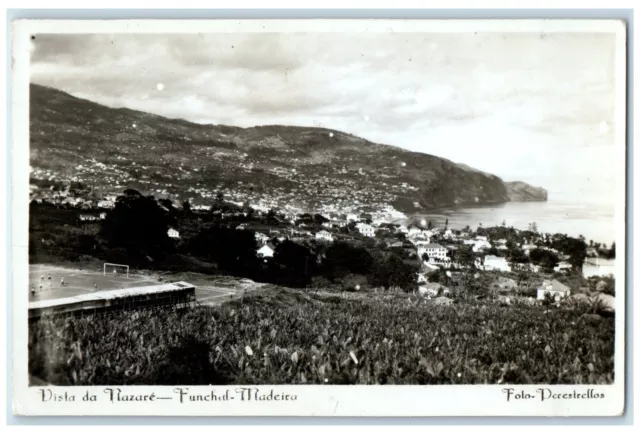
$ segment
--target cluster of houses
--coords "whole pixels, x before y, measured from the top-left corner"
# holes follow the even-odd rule
[[[278,221],[290,225],[286,228],[256,230],[257,255],[266,258],[272,257],[275,251],[275,247],[271,240],[314,241],[321,243],[332,243],[340,239],[353,239],[354,231],[345,236],[344,226],[350,225],[359,236],[367,238],[380,238],[385,240],[389,249],[397,249],[410,257],[416,257],[421,263],[426,273],[439,269],[464,268],[463,264],[455,263],[453,252],[462,246],[469,246],[476,255],[474,266],[478,270],[509,272],[523,269],[534,272],[539,272],[539,267],[530,263],[523,264],[509,263],[505,257],[489,253],[488,250],[509,251],[507,239],[489,240],[487,236],[478,235],[474,236],[468,231],[455,231],[449,228],[426,228],[422,226],[389,223],[389,216],[396,217],[402,216],[390,206],[378,213],[360,214],[353,213],[341,214],[336,212],[326,213],[328,220],[322,224],[322,228],[318,230],[318,226],[300,221],[294,212],[278,215]],[[108,195],[98,200],[90,200],[70,196],[68,189],[52,193],[57,200],[80,208],[107,209],[114,207],[117,195]],[[96,222],[105,218],[106,213],[102,211],[97,213],[80,213],[79,220],[89,227],[91,222]],[[517,245],[526,254],[539,247],[532,242],[525,240]],[[556,272],[571,270],[572,265],[564,260],[555,267]],[[180,232],[175,228],[169,228],[167,234],[171,239],[180,239]],[[243,229],[249,226],[243,222],[235,229]],[[207,209],[210,208],[200,204],[192,209]],[[262,215],[264,210],[256,210],[258,215]],[[398,239],[397,234],[405,235]],[[236,213],[247,214],[240,211]]]
[[[88,221],[95,221],[104,220],[106,217],[106,212],[102,212],[98,214],[80,214],[79,216],[79,220],[83,222]]]
[[[410,226],[382,222],[374,223],[369,219],[365,222],[357,214],[349,214],[340,218],[334,218],[322,224],[323,229],[313,231],[308,224],[300,223],[283,231],[269,230],[269,236],[261,232],[255,232],[259,246],[257,254],[266,258],[273,255],[274,246],[268,241],[273,238],[299,240],[314,240],[321,243],[332,243],[338,239],[343,239],[345,235],[338,230],[351,223],[359,235],[368,238],[379,237],[389,241],[388,248],[400,251],[421,261],[427,272],[435,271],[440,268],[464,268],[464,265],[453,262],[452,253],[462,245],[470,246],[472,251],[477,254],[474,265],[478,270],[508,272],[525,268],[529,271],[540,272],[539,267],[532,264],[512,264],[504,257],[486,253],[494,248],[500,251],[508,251],[507,240],[501,239],[491,242],[485,235],[472,236],[469,232],[435,228],[426,229],[419,226]],[[528,255],[531,250],[539,247],[526,241],[517,245]],[[563,261],[556,268],[556,272],[570,269],[572,265]],[[396,234],[403,234],[405,240],[389,238]],[[295,216],[291,216],[291,222],[295,224]],[[245,228],[247,224],[241,224],[238,229]],[[436,237],[438,242],[431,241]]]
[[[421,265],[417,278],[419,293],[436,297],[448,294],[449,289],[438,284],[428,282],[427,275],[434,271],[441,269],[465,268],[465,266],[454,262],[452,252],[464,245],[471,246],[471,250],[477,254],[474,265],[477,270],[508,272],[518,270],[526,270],[536,273],[540,272],[540,267],[530,263],[523,264],[511,263],[505,257],[487,253],[488,249],[508,250],[507,240],[502,239],[490,241],[486,236],[473,236],[468,232],[437,229],[426,229],[416,226],[395,225],[384,223],[378,225],[355,220],[358,216],[350,215],[344,220],[331,220],[322,225],[325,227],[317,231],[304,231],[289,227],[287,235],[270,236],[256,231],[256,239],[259,245],[257,255],[264,258],[272,257],[276,247],[269,241],[275,238],[281,241],[291,235],[296,239],[315,240],[322,243],[330,243],[342,238],[342,234],[335,230],[353,222],[358,233],[364,237],[382,237],[388,240],[393,238],[385,237],[385,233],[393,234],[404,233],[404,240],[398,239],[387,244],[389,249],[397,249],[417,258],[413,261]],[[546,281],[537,289],[537,300],[545,300],[548,294],[556,302],[570,295],[571,291],[567,286],[556,280]],[[532,249],[540,247],[525,241],[516,245],[528,255]],[[569,262],[561,261],[554,271],[561,271],[571,269]],[[449,276],[452,271],[446,271]]]
[[[58,205],[64,205],[87,210],[91,210],[96,208],[101,209],[114,209],[117,196],[116,194],[110,194],[100,198],[77,196],[67,187],[63,189],[55,190],[51,188],[47,189],[41,189],[31,183],[30,187],[30,199],[36,203],[41,203],[46,202]]]
[[[555,279],[551,280],[544,280],[536,289],[536,300],[540,302],[548,300],[554,303],[558,303],[571,295],[571,288]],[[450,289],[440,283],[434,282],[428,282],[421,276],[418,281],[419,285],[418,290],[418,294],[428,297],[438,297],[450,295]],[[509,299],[507,296],[507,303]]]

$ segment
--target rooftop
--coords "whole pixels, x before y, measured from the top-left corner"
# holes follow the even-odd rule
[[[116,290],[95,292],[71,297],[53,299],[37,301],[29,303],[29,309],[38,309],[47,308],[69,304],[86,302],[98,300],[114,300],[119,298],[130,297],[154,293],[154,294],[177,291],[182,291],[188,288],[194,288],[194,286],[185,282],[178,282],[159,285],[136,287]]]
[[[570,288],[555,279],[552,281],[544,281],[540,289],[550,289],[547,287],[551,286],[550,290],[558,292],[570,292]]]
[[[424,246],[424,247],[428,249],[444,249],[446,248],[441,245],[436,243],[430,243]]]

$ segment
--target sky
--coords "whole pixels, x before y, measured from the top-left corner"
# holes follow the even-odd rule
[[[595,200],[607,200],[614,187],[615,34],[597,33],[270,33],[218,34],[143,35],[139,34],[36,35],[31,48],[31,81],[112,107],[125,107],[194,122],[243,126],[278,124],[328,127],[357,135],[373,141],[446,158],[498,175],[506,181],[520,180],[549,189],[550,195],[591,197]]]

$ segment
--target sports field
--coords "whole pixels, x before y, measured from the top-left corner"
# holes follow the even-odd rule
[[[30,266],[29,302],[68,297],[99,291],[104,291],[151,285],[158,285],[158,277],[130,272],[129,277],[122,270],[118,270],[116,275],[109,271],[103,276],[103,270],[89,270],[75,269],[49,265],[35,264]],[[205,285],[196,285],[196,299],[203,304],[216,304],[242,294],[242,287],[237,288]],[[61,285],[61,278],[64,278],[64,286]]]

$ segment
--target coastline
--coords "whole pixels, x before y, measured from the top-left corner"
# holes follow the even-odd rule
[[[521,230],[527,230],[530,223],[535,222],[541,232],[550,233],[563,233],[576,237],[583,235],[587,241],[609,244],[616,241],[615,230],[614,207],[607,204],[583,202],[554,198],[547,201],[506,202],[501,204],[487,204],[470,207],[451,207],[426,210],[422,212],[407,214],[407,218],[398,220],[394,223],[409,224],[414,221],[421,219],[431,220],[434,225],[443,227],[448,219],[449,227],[460,230],[468,225],[475,230],[479,226],[498,226],[504,223],[508,226]]]

